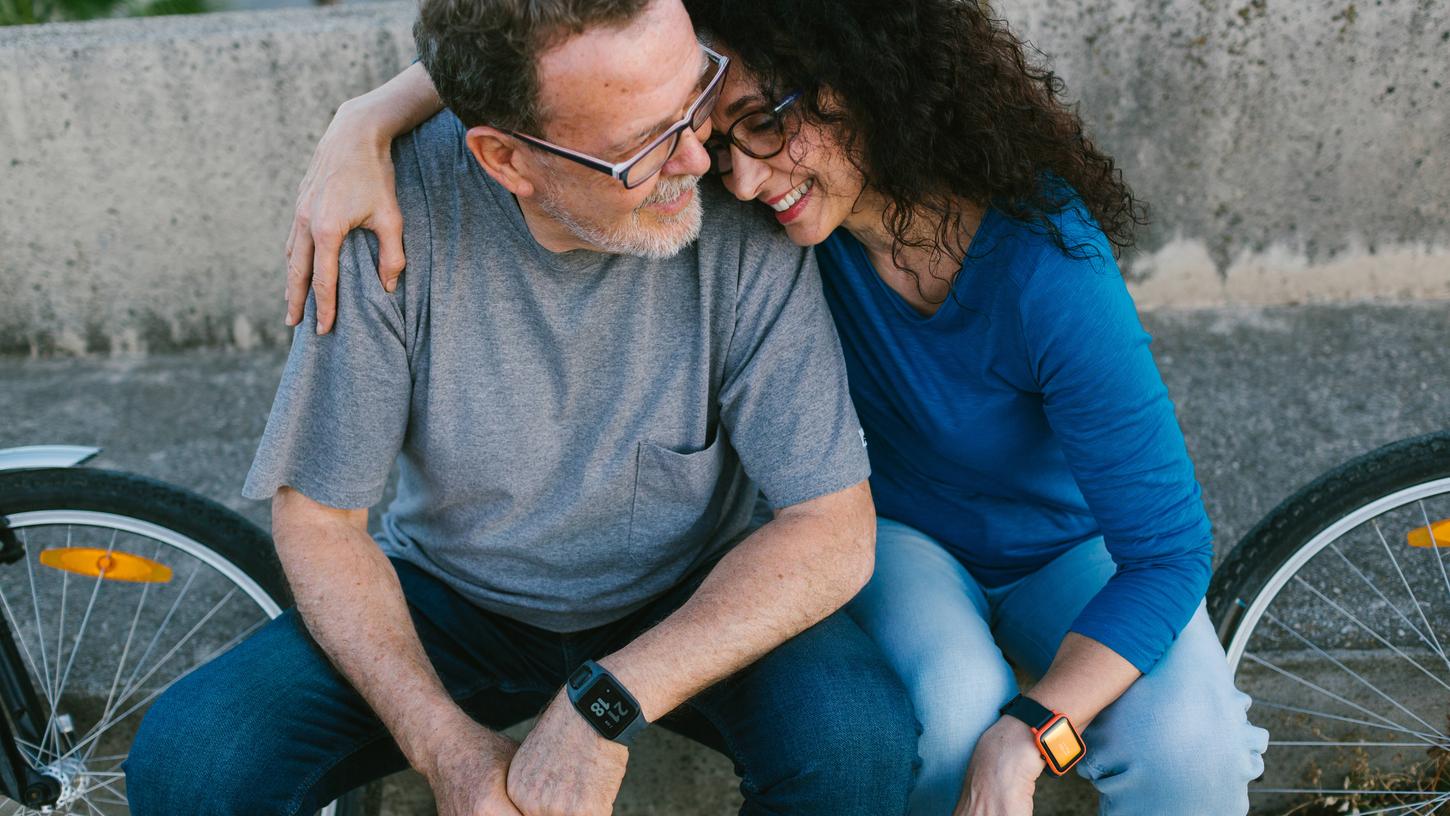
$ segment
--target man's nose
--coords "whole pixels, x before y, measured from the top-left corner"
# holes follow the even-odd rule
[[[682,133],[677,148],[661,172],[667,176],[685,175],[702,176],[709,171],[711,163],[710,156],[703,143],[711,135],[712,125],[709,120],[697,131],[687,127]]]

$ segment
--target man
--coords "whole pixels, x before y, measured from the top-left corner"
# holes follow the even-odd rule
[[[655,721],[729,753],[742,773],[746,813],[903,813],[915,758],[915,725],[902,689],[871,643],[838,610],[871,574],[874,521],[864,455],[834,332],[809,255],[718,194],[704,230],[696,180],[709,166],[701,142],[726,60],[699,45],[679,0],[424,0],[416,33],[420,52],[450,109],[393,146],[411,265],[391,294],[379,284],[372,235],[353,232],[344,246],[335,332],[323,338],[299,329],[245,494],[273,500],[274,537],[297,607],[164,694],[147,715],[125,769],[133,814],[309,814],[348,789],[411,763],[429,780],[443,816],[608,814],[622,778],[633,733]],[[381,552],[365,530],[395,457],[401,463],[398,496],[382,519]],[[492,731],[538,713],[538,723],[521,746]],[[769,523],[750,529],[756,485],[775,510]]]

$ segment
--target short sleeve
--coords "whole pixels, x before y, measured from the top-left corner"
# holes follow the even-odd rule
[[[377,272],[377,242],[371,231],[350,232],[341,248],[337,294],[337,314],[332,333],[320,336],[315,333],[315,301],[310,295],[303,319],[295,330],[291,349],[262,440],[242,492],[249,499],[270,499],[281,486],[290,486],[322,504],[341,509],[367,508],[381,501],[391,466],[401,446],[408,420],[411,384],[403,311],[400,305],[410,276],[404,275],[393,295],[383,291]]]
[[[1174,408],[1149,350],[1150,337],[1142,327],[1124,281],[1103,246],[1098,257],[1081,261],[1053,252],[1023,287],[1021,306],[1022,333],[1033,374],[1042,393],[1045,414],[1081,492],[1100,527],[1107,548],[1118,569],[1072,624],[1071,630],[1101,642],[1145,672],[1155,664],[1184,627],[1204,596],[1211,567],[1211,530]]]
[[[836,331],[826,306],[813,252],[793,246],[782,236],[750,236],[743,259],[734,328],[727,353],[720,399],[721,419],[749,477],[760,487],[771,508],[778,509],[832,493],[866,480],[870,474],[863,433],[849,396],[844,363]]]

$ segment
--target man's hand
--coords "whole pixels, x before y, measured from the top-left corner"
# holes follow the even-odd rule
[[[510,801],[507,791],[509,764],[518,746],[511,740],[484,728],[460,713],[460,720],[429,749],[433,760],[424,772],[434,795],[439,816],[521,816],[520,810]]]
[[[1003,716],[978,741],[969,766],[962,796],[954,812],[954,816],[1031,816],[1036,781],[1045,767],[1045,763],[1035,744],[1031,729],[1015,718]]]
[[[609,816],[627,765],[628,749],[599,735],[574,708],[562,690],[549,704],[515,755],[508,771],[507,790],[509,797],[524,816]]]

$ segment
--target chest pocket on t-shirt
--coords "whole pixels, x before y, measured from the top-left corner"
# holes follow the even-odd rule
[[[675,567],[682,571],[690,567],[697,552],[709,543],[720,520],[731,484],[723,472],[729,446],[723,433],[717,433],[713,443],[699,452],[681,453],[647,442],[638,443],[637,472],[631,516],[629,552],[636,561],[664,568]]]

